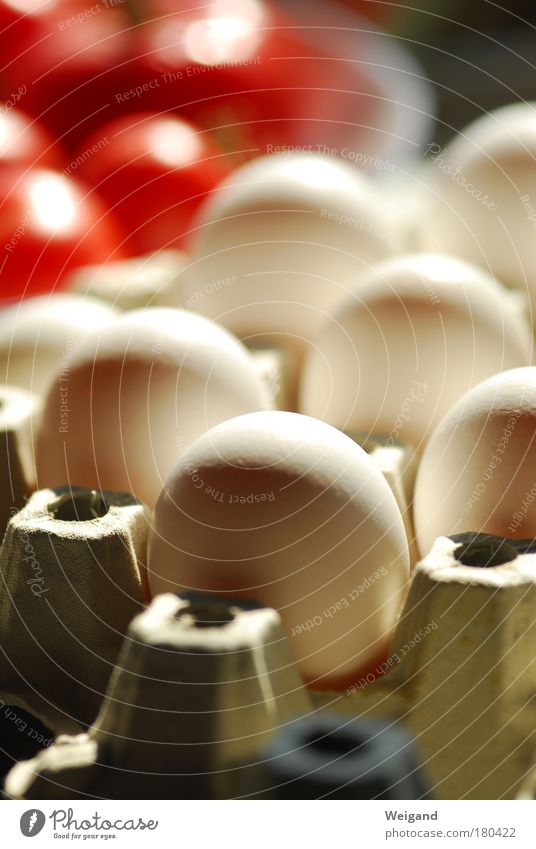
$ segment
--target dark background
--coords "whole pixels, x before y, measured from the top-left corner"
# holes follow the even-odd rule
[[[404,42],[418,58],[436,89],[438,105],[436,140],[443,142],[477,116],[498,106],[517,100],[536,100],[536,0],[510,0],[507,5],[486,0],[409,0],[405,3],[376,0],[346,0],[346,5],[374,19]]]

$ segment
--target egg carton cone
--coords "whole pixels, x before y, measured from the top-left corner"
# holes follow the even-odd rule
[[[41,409],[41,401],[37,396],[16,387],[4,385],[0,387],[0,533],[2,537],[10,519],[24,504],[26,499],[35,486],[35,469],[32,445],[32,431]]]
[[[388,436],[369,434],[353,431],[343,431],[365,450],[376,464],[384,476],[394,495],[401,513],[407,537],[411,568],[415,566],[419,558],[414,527],[412,509],[414,488],[419,459],[417,454],[413,448],[407,444],[396,442]]]
[[[275,345],[246,344],[260,374],[267,386],[267,407],[279,410],[290,410],[296,408],[296,376],[294,375],[295,363],[291,352]]]
[[[338,715],[341,728],[353,719],[394,722],[412,739],[421,755],[431,797],[439,799],[512,799],[524,792],[536,751],[535,692],[536,678],[534,606],[536,602],[536,555],[533,542],[478,534],[438,538],[429,555],[417,564],[388,655],[382,664],[342,692],[321,692],[304,689],[276,612],[252,602],[193,594],[183,596],[161,595],[131,625],[97,720],[87,733],[61,738],[33,759],[16,765],[7,778],[6,791],[13,798],[199,798],[228,798],[262,795],[267,744],[306,718]]]
[[[9,774],[5,790],[13,798],[223,798],[246,794],[257,771],[257,760],[275,731],[293,722],[295,718],[310,711],[309,699],[293,662],[277,613],[254,602],[193,594],[158,596],[144,612],[132,621],[98,718],[87,734],[59,737],[55,744],[32,760],[18,764]]]
[[[38,718],[56,734],[84,730],[97,714],[129,623],[140,610],[146,598],[145,570],[148,524],[145,508],[130,495],[70,489],[43,489],[33,494],[23,508],[10,519],[0,551],[0,698],[6,704],[19,706]]]
[[[182,290],[190,259],[184,252],[175,250],[166,250],[140,257],[109,263],[105,265],[85,266],[70,273],[65,288],[82,295],[89,295],[104,301],[123,311],[159,306],[186,308]]]
[[[536,686],[536,621],[533,613],[536,600],[536,554],[531,551],[533,543],[477,534],[463,534],[458,537],[437,539],[429,555],[417,565],[387,659],[378,671],[386,673],[371,684],[372,675],[357,681],[343,693],[312,694],[315,706],[363,718],[398,717],[420,747],[436,799],[513,799],[533,761],[536,738],[536,707],[533,700]]]
[[[531,300],[527,292],[517,289],[506,289],[505,293],[512,307],[520,318],[530,327],[532,327]],[[534,355],[532,360],[534,363]]]

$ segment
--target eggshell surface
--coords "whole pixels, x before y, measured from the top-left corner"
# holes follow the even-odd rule
[[[239,168],[218,187],[201,212],[192,248],[191,293],[215,281],[226,281],[196,305],[196,309],[226,326],[242,338],[263,334],[281,334],[298,345],[311,336],[358,276],[373,262],[395,253],[399,247],[387,207],[372,183],[358,169],[339,159],[320,155],[283,153],[260,158]]]
[[[255,598],[279,610],[294,654],[305,680],[316,688],[341,688],[358,680],[360,674],[385,653],[409,574],[408,545],[399,508],[380,470],[357,444],[334,428],[308,417],[280,411],[239,416],[216,427],[192,444],[170,474],[156,506],[149,544],[149,571],[152,593],[192,590]]]
[[[111,323],[117,312],[110,306],[96,299],[73,294],[53,294],[34,297],[12,305],[0,311],[0,382],[15,385],[40,395],[45,393],[59,366],[67,367],[73,347],[84,336]]]
[[[381,262],[361,278],[333,316],[326,321],[306,357],[300,395],[300,410],[343,429],[384,435],[389,443],[406,442],[421,450],[435,427],[456,401],[473,386],[498,371],[530,364],[533,344],[529,323],[514,306],[509,293],[481,269],[453,258],[436,255],[416,254]]]
[[[523,289],[530,294],[533,314],[536,314],[536,254],[534,250],[536,223],[536,102],[510,104],[484,115],[472,123],[442,149],[440,145],[431,145],[427,158],[429,171],[428,194],[418,238],[420,249],[457,255],[488,269],[506,285]]]
[[[536,466],[536,367],[509,370],[494,376],[475,387],[456,403],[436,429],[426,448],[417,474],[414,511],[415,527],[421,557],[426,555],[437,537],[472,531],[522,539],[536,537],[536,490],[534,470]]]
[[[267,408],[267,390],[244,346],[230,334],[200,316],[176,309],[154,308],[126,313],[102,331],[93,334],[74,348],[68,372],[57,376],[46,399],[37,448],[37,473],[40,487],[72,485],[131,492],[152,508],[167,474],[185,448],[210,427],[235,415]]]

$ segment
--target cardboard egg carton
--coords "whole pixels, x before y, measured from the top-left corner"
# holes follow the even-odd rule
[[[304,689],[276,612],[244,601],[160,595],[149,605],[145,569],[148,518],[145,509],[130,496],[81,490],[44,490],[34,493],[17,513],[31,486],[26,477],[32,463],[26,456],[24,482],[8,505],[9,522],[0,553],[0,701],[15,711],[23,709],[53,731],[56,742],[12,770],[5,785],[9,796],[29,798],[88,796],[125,798],[148,795],[232,797],[256,794],[268,742],[275,733],[301,717],[337,712],[343,723],[354,717],[397,719],[415,740],[436,798],[512,798],[521,793],[534,762],[536,723],[536,620],[536,557],[531,543],[487,537],[439,538],[428,556],[416,565],[388,656],[378,669],[338,694]],[[364,446],[380,463],[404,512],[411,514],[412,462],[400,447],[369,443]],[[25,415],[6,420],[1,456],[4,490],[22,463],[24,439],[34,409],[31,402]]]
[[[168,250],[138,258],[109,263],[104,266],[86,266],[71,272],[67,282],[67,288],[74,292],[98,298],[121,310],[132,310],[152,306],[188,307],[183,302],[183,281],[188,272],[189,259],[185,253],[175,250]]]
[[[344,432],[364,449],[379,468],[390,487],[396,500],[402,516],[407,536],[411,568],[417,564],[418,554],[412,512],[413,493],[418,465],[418,456],[414,449],[409,445],[394,441],[388,436],[374,435],[352,431]]]
[[[23,508],[10,519],[0,550],[0,646],[0,698],[4,704],[19,706],[40,720],[56,734],[80,732],[93,720],[100,706],[129,622],[142,608],[147,597],[145,563],[148,523],[145,508],[129,495],[71,490],[46,490],[35,492]]]
[[[7,777],[6,790],[11,797],[20,798],[222,798],[246,794],[255,780],[255,760],[275,731],[310,709],[308,697],[295,667],[276,612],[253,603],[229,599],[165,594],[157,597],[146,611],[132,621],[98,718],[85,734],[58,737],[56,743],[32,760],[18,764]]]
[[[9,520],[24,504],[26,498],[35,486],[35,469],[32,445],[32,431],[41,409],[41,402],[38,397],[21,389],[5,385],[0,387],[0,534],[3,534]]]
[[[369,685],[365,677],[342,694],[313,694],[313,705],[351,715],[400,717],[421,750],[437,798],[499,799],[514,798],[533,762],[536,728],[536,660],[534,654],[536,627],[533,611],[536,595],[536,553],[532,553],[532,542],[466,534],[456,538],[438,538],[429,554],[417,565],[384,668],[387,673]]]
[[[521,791],[534,760],[536,668],[533,648],[535,641],[536,556],[529,543],[468,534],[459,539],[439,538],[428,556],[417,565],[388,656],[376,681],[368,675],[339,694],[304,689],[276,612],[250,602],[200,596],[160,596],[132,620],[96,721],[83,733],[59,736],[54,744],[29,761],[18,764],[7,777],[6,792],[16,798],[128,797],[183,798],[193,796],[224,798],[255,794],[268,740],[299,717],[326,711],[339,714],[341,726],[351,718],[398,720],[415,740],[435,798],[515,798]],[[54,680],[49,695],[66,699],[71,688]],[[84,656],[75,642],[70,652],[80,650],[78,676],[83,677]],[[38,628],[29,610],[25,625]],[[23,701],[35,711],[37,705],[25,694]]]

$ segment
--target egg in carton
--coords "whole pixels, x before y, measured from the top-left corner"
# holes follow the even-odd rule
[[[277,613],[254,602],[196,594],[178,596],[163,594],[132,622],[102,709],[88,733],[72,737],[63,736],[45,753],[12,769],[5,789],[14,798],[248,798],[427,798],[430,792],[413,744],[397,723],[343,721],[326,713],[316,717],[291,655]]]
[[[27,704],[57,734],[94,719],[127,625],[143,598],[144,508],[134,497],[106,494],[93,505],[104,513],[89,516],[90,492],[78,491],[71,480],[84,477],[76,467],[77,458],[91,463],[94,421],[101,420],[107,446],[113,439],[113,424],[107,404],[93,420],[96,361],[89,352],[87,382],[80,378],[80,349],[89,337],[102,353],[108,325],[120,380],[127,384],[129,368],[134,370],[127,395],[138,408],[130,423],[149,418],[147,440],[136,430],[133,456],[143,460],[147,441],[154,441],[157,454],[163,447],[174,460],[189,437],[209,426],[211,418],[271,406],[270,390],[241,343],[208,322],[178,309],[127,314],[122,332],[114,323],[121,320],[114,308],[88,296],[70,294],[33,298],[4,310],[0,327],[0,352],[7,379],[31,385],[41,398],[9,385],[2,390],[1,427],[2,535],[11,517],[15,517],[5,541],[14,563],[28,558],[20,573],[8,563],[3,570],[11,585],[2,597],[6,646],[15,657],[15,669],[6,660],[0,693],[6,708]],[[90,646],[80,664],[86,687],[85,699],[82,685],[65,686],[57,681],[73,673],[70,639],[66,639],[47,599],[51,585],[43,586],[45,564],[61,603],[67,604],[67,618],[78,639]],[[47,479],[25,508],[26,499],[36,488],[35,450],[38,434],[43,431],[42,401],[52,396],[52,409],[60,417],[51,423],[51,437],[40,454],[45,465],[52,443],[66,460],[66,472],[56,474],[54,462],[50,467],[55,480]],[[151,385],[152,403],[164,403],[164,393],[170,390],[179,406],[196,394],[198,408],[168,430],[164,441],[152,429],[156,416],[146,410],[142,373]],[[94,482],[99,493],[103,486],[102,473],[115,475],[125,444],[122,429],[127,413],[123,405],[118,414],[117,448],[97,470]],[[33,629],[40,662],[30,663],[27,683],[17,674],[17,662],[26,671]],[[24,629],[24,621],[39,597],[43,602],[37,628]],[[144,474],[128,466],[126,487]],[[90,570],[99,568],[99,559],[110,567],[108,578],[103,570],[92,578]],[[99,597],[105,602],[106,616],[98,621]],[[113,352],[108,351],[105,368],[114,371]],[[36,571],[23,578],[27,563],[33,563]],[[65,519],[70,496],[77,505]],[[38,695],[32,689],[33,675],[39,677]],[[119,595],[115,601],[110,581],[116,581]],[[71,440],[72,462],[63,452]],[[57,502],[61,497],[67,500],[56,514]],[[121,541],[125,544],[124,557],[119,558]],[[109,374],[103,374],[103,386],[108,386]],[[23,629],[20,643],[17,624]],[[235,388],[226,385],[234,379]]]
[[[307,503],[315,503],[314,482],[318,493],[330,492],[332,544],[324,547],[322,584],[329,579],[329,551],[341,537],[340,503],[351,511],[347,521],[361,532],[351,540],[352,563],[359,560],[355,542],[361,540],[361,585],[348,589],[344,568],[336,574],[339,599],[329,606],[324,590],[322,612],[313,614],[314,585],[306,583],[300,597],[291,589],[286,602],[278,597],[287,641],[280,630],[275,641],[286,655],[272,674],[286,670],[294,683],[266,686],[266,646],[256,653],[255,687],[260,694],[261,716],[272,715],[273,725],[259,734],[257,747],[241,751],[242,743],[258,736],[251,712],[258,704],[244,681],[232,688],[226,674],[201,672],[196,653],[220,658],[222,644],[214,643],[214,627],[187,610],[191,600],[162,595],[140,619],[155,626],[155,635],[167,634],[160,615],[187,606],[180,623],[180,654],[191,660],[180,680],[201,683],[219,694],[216,713],[232,723],[241,705],[246,709],[237,725],[236,754],[224,763],[222,785],[203,786],[207,795],[244,795],[244,786],[236,776],[247,776],[265,750],[267,736],[282,724],[273,701],[279,693],[295,717],[320,709],[339,713],[341,725],[350,717],[398,717],[412,733],[422,753],[434,794],[441,798],[496,798],[513,796],[531,763],[534,744],[531,700],[534,686],[532,670],[534,567],[531,545],[495,537],[441,538],[415,571],[407,596],[389,556],[376,547],[388,528],[404,552],[403,523],[394,498],[371,458],[354,443],[327,425],[315,421],[309,432],[317,463],[300,469],[298,451],[280,451],[283,438],[288,448],[305,442],[307,418],[291,414],[265,413],[238,418],[219,426],[197,441],[172,474],[157,506],[149,551],[149,578],[156,593],[174,584],[184,592],[191,565],[200,554],[205,562],[205,580],[222,595],[240,588],[244,569],[253,569],[251,556],[240,566],[233,555],[231,510],[220,511],[226,495],[244,497],[244,505],[234,515],[262,502],[248,501],[243,485],[255,495],[254,480],[263,485],[291,466]],[[173,710],[203,724],[207,711],[196,704],[190,714],[188,698],[158,684],[174,679],[162,674],[148,687],[142,653],[137,660],[120,660],[100,717],[86,738],[63,739],[32,763],[16,768],[6,784],[9,794],[39,798],[51,784],[51,795],[57,794],[59,777],[63,793],[124,794],[119,784],[98,791],[93,783],[103,764],[130,772],[128,794],[147,793],[146,772],[158,772],[161,758],[171,758],[165,775],[179,773],[173,794],[184,793],[183,775],[193,772],[187,757],[182,760],[169,742],[193,742],[180,721],[171,724],[177,740],[161,720],[152,726],[156,736],[136,766],[140,746],[128,740],[148,740],[147,703],[158,717],[169,696]],[[403,604],[395,632],[382,633],[381,622],[367,620],[366,631],[356,643],[351,621],[345,618],[353,603],[353,621],[362,621],[367,605],[376,615],[381,606],[370,597],[375,584],[384,588],[384,600],[399,592],[392,619]],[[359,477],[367,476],[366,499],[375,491],[390,509],[378,537],[373,527],[382,510],[359,507],[352,498],[337,502],[348,483],[340,472],[349,468]],[[200,738],[213,744],[208,772],[220,776],[227,735],[211,729]],[[276,512],[266,521],[266,508],[256,507],[242,551],[250,544],[260,554],[257,518],[262,514],[268,527],[278,523]],[[275,593],[257,565],[251,580],[259,584],[242,595]],[[133,659],[141,642],[136,621],[123,650]],[[113,741],[117,732],[119,751],[112,755],[97,732],[101,725]],[[143,734],[130,734],[121,723],[137,722],[135,706],[141,709]],[[136,693],[124,697],[125,670],[133,668]],[[318,523],[313,510],[310,528],[300,524],[299,541],[306,540]],[[219,514],[221,534],[210,539],[205,530]],[[272,442],[248,440],[248,431],[259,437],[263,426],[270,431]],[[292,605],[299,597],[303,622],[292,624]],[[367,533],[357,518],[360,508],[370,522]],[[369,653],[375,637],[383,642],[382,652]],[[192,619],[195,623],[195,652],[189,651]],[[237,471],[236,452],[244,459],[250,450],[254,453]],[[253,462],[255,447],[262,443],[265,452]],[[343,462],[332,442],[347,455],[353,463]],[[291,562],[299,568],[300,552],[294,548]],[[242,655],[243,647],[233,643],[231,653]],[[388,563],[394,573],[382,585]],[[300,441],[292,438],[292,426],[299,428]],[[225,604],[241,609],[244,599]],[[225,489],[223,480],[233,483],[233,493]],[[251,669],[246,665],[244,677],[250,683]],[[158,635],[150,638],[162,653]],[[164,789],[157,784],[153,789],[160,798]],[[322,455],[322,438],[331,448]],[[203,515],[201,534],[195,529]],[[286,699],[299,690],[300,698]]]
[[[263,594],[265,602],[280,609],[291,654],[296,660],[313,706],[347,715],[400,716],[422,748],[437,796],[499,797],[511,795],[531,762],[532,738],[530,655],[533,557],[528,546],[505,545],[504,540],[439,540],[429,557],[418,565],[392,643],[389,636],[405,593],[409,562],[404,526],[397,502],[372,458],[347,437],[321,422],[290,413],[255,413],[223,423],[193,444],[171,475],[156,508],[149,553],[149,577],[154,593],[169,588],[185,591],[194,574],[190,569],[200,559],[205,569],[194,575],[197,583],[222,593]],[[522,378],[525,386],[526,416],[530,420],[533,369],[522,369],[491,379],[493,398],[498,397],[496,382],[504,384],[503,396]],[[302,565],[321,564],[316,586],[305,579],[300,595],[290,585],[282,592],[286,579],[303,573]],[[286,519],[291,518],[290,555],[280,560],[281,574],[276,576],[277,550]],[[484,711],[489,720],[488,746],[473,729]],[[522,434],[530,441],[530,426],[517,434],[516,451],[527,453]],[[515,661],[518,672],[511,687],[505,687],[505,677]],[[332,583],[334,564],[336,598],[331,605],[325,587]],[[310,603],[320,589],[322,613]],[[255,585],[243,592],[248,570]],[[436,733],[437,717],[442,715],[441,734]],[[490,764],[500,753],[500,770]],[[383,621],[379,613],[385,606],[390,613]],[[486,387],[471,391],[478,400]],[[488,410],[488,404],[476,403],[476,410]],[[50,506],[50,492],[39,495]],[[239,550],[232,543],[241,531]],[[57,757],[56,748],[42,756]],[[459,663],[465,651],[471,661]],[[372,597],[382,587],[384,598]],[[245,527],[245,509],[252,513]],[[292,621],[298,611],[303,622]],[[472,406],[462,398],[463,410]],[[228,688],[221,686],[221,699]]]
[[[202,511],[227,505],[227,518],[240,516],[235,504],[252,506],[249,545],[254,547],[260,542],[271,546],[273,534],[269,523],[256,535],[255,523],[269,504],[273,506],[273,521],[284,525],[288,509],[302,499],[306,508],[316,489],[316,508],[305,510],[297,522],[305,530],[300,552],[295,548],[292,556],[301,558],[305,569],[311,550],[326,536],[324,527],[318,535],[317,521],[326,507],[329,538],[324,556],[319,559],[316,580],[323,601],[332,596],[335,601],[343,583],[347,590],[354,578],[352,566],[359,548],[361,553],[358,571],[370,570],[383,551],[386,561],[396,560],[391,575],[385,570],[393,595],[387,617],[390,626],[408,571],[408,560],[403,523],[394,497],[384,477],[369,456],[350,439],[327,425],[291,413],[257,413],[234,419],[207,433],[197,449],[200,453],[199,463],[189,449],[170,478],[169,487],[183,485],[186,501],[192,501],[192,492],[197,494],[197,509]],[[298,649],[301,654],[300,669],[307,668],[309,677],[329,675],[333,648],[322,646],[322,634],[309,658],[303,629],[298,628]],[[366,663],[384,648],[387,637],[381,614],[365,625],[365,634],[361,635],[362,651],[367,653]],[[173,576],[165,577],[174,557],[165,550],[153,555],[153,563],[160,564],[152,575],[153,591],[158,591],[158,582],[173,581]],[[249,453],[252,466],[244,469],[243,478],[233,479],[234,452]],[[340,555],[349,564],[345,574],[335,576],[335,585],[323,593],[325,583],[333,583],[328,568]],[[344,630],[351,620],[347,617],[334,628],[326,619],[327,629],[335,641],[346,640]],[[98,535],[104,530],[101,516],[81,523],[81,530]],[[387,524],[387,533],[377,534],[374,509],[370,510],[372,501]],[[289,557],[283,553],[279,560],[281,587],[286,583],[285,570]],[[33,496],[50,510],[50,492],[45,490]],[[156,514],[165,525],[167,518],[165,495]],[[300,581],[299,568],[284,591],[293,593],[293,584]],[[302,692],[303,684],[293,662],[289,661],[294,676]],[[275,692],[275,683],[263,685],[264,697]],[[224,701],[229,688],[219,682],[217,689]],[[231,480],[217,482],[214,475],[231,473]],[[303,598],[303,616],[311,609],[311,602]],[[281,461],[277,454],[286,443],[288,451]],[[160,537],[155,525],[153,542],[157,549]],[[258,650],[254,655],[261,669],[264,663]],[[51,694],[56,692],[59,683],[51,681]],[[269,555],[260,568],[270,569]],[[227,459],[218,470],[217,456]],[[309,464],[313,451],[316,461],[311,471]],[[340,548],[340,537],[347,537],[342,553]],[[19,570],[13,569],[10,574],[12,584]],[[277,481],[281,489],[276,500],[274,492]],[[302,699],[298,713],[304,713],[306,704]],[[204,531],[198,543],[211,538]],[[15,517],[7,531],[14,534]],[[349,672],[336,670],[335,679]],[[66,696],[75,700],[71,687]],[[367,487],[359,486],[365,476]],[[274,716],[274,707],[265,708]],[[52,758],[56,751],[53,747],[49,752]],[[271,479],[273,490],[266,489]],[[30,706],[36,709],[35,698]],[[177,523],[172,519],[174,533]],[[81,657],[81,669],[86,665]],[[248,698],[243,686],[240,690]],[[351,634],[350,643],[356,642]]]
[[[314,798],[345,793],[345,782],[353,781],[349,798],[509,798],[525,793],[534,750],[533,661],[534,556],[529,545],[489,536],[469,535],[462,539],[440,538],[427,558],[418,566],[390,648],[387,673],[371,684],[367,675],[343,692],[325,693],[304,689],[276,613],[253,603],[218,597],[160,595],[131,625],[99,717],[87,733],[73,737],[62,736],[45,752],[11,770],[5,791],[13,798],[220,798],[277,795],[281,798]],[[348,756],[359,749],[358,741],[348,742],[354,717],[391,727],[401,725],[415,740],[419,754],[396,779],[405,788],[400,796],[382,785],[362,796],[358,787],[366,771],[358,758],[351,762],[352,773],[332,768],[346,745]],[[320,759],[315,744],[329,733],[322,717],[345,741],[325,742],[327,756]],[[389,757],[410,744],[390,739]],[[421,760],[425,775],[419,784],[402,784],[419,773]],[[286,765],[297,742],[302,759]],[[325,780],[310,781],[312,765]],[[307,719],[307,736],[303,734],[304,715]]]
[[[246,793],[248,764],[264,748],[271,732],[309,710],[308,698],[294,664],[276,611],[242,600],[162,594],[132,622],[104,703],[95,723],[87,733],[73,737],[63,736],[34,762],[22,763],[7,781],[7,791],[11,796],[135,798],[226,798],[240,787]]]
[[[362,714],[398,716],[413,731],[428,763],[437,796],[512,796],[530,762],[531,739],[530,702],[531,682],[524,598],[532,593],[530,551],[487,540],[484,555],[480,541],[440,537],[428,555],[429,544],[440,534],[454,534],[450,515],[420,546],[425,559],[417,566],[408,593],[409,555],[400,499],[394,498],[371,454],[366,461],[355,444],[317,430],[313,439],[305,416],[278,429],[273,422],[250,433],[236,418],[205,434],[187,450],[157,506],[149,553],[149,578],[153,591],[198,589],[259,599],[279,611],[288,644],[315,710],[335,710],[343,717]],[[398,309],[419,303],[411,326],[418,329],[417,358],[434,372],[441,337],[431,331],[444,303],[465,332],[459,351],[456,334],[446,336],[450,359],[457,362],[475,338],[487,356],[478,356],[477,371],[466,371],[454,390],[448,380],[426,398],[432,416],[418,418],[419,435],[410,437],[433,471],[434,459],[426,444],[431,430],[462,393],[497,369],[528,364],[532,352],[529,329],[495,280],[454,261],[439,262],[437,257],[394,258],[384,268],[369,270],[369,291],[351,270],[402,252],[377,196],[337,164],[323,161],[319,175],[329,173],[340,193],[323,196],[320,184],[313,194],[299,174],[311,174],[311,157],[293,172],[296,162],[272,157],[231,178],[207,212],[193,257],[200,277],[189,284],[197,288],[229,261],[229,284],[201,308],[249,339],[278,331],[291,343],[295,399],[300,399],[300,372],[304,361],[310,396],[328,397],[308,360],[304,340],[325,342],[326,360],[334,375],[346,373],[337,360],[339,348],[322,328],[322,315],[337,309],[356,353],[364,325],[356,305],[377,309],[377,286],[387,280],[384,317],[379,310],[380,335]],[[250,255],[257,260],[262,243],[262,273],[279,287],[271,305],[275,310],[288,301],[290,279],[298,285],[294,308],[316,319],[299,328],[292,309],[268,319],[262,278],[249,276]],[[286,530],[278,512],[286,497],[269,499],[282,456],[295,475],[289,492],[302,494]],[[289,182],[304,208],[277,210],[280,229],[265,242],[263,231],[284,191],[288,202]],[[342,429],[375,431],[377,422],[353,420],[346,410],[331,421],[329,404],[314,412]],[[395,347],[386,354],[403,375],[394,381],[398,392],[409,375],[397,333],[387,334]],[[287,575],[302,575],[304,592],[284,590],[284,550],[296,556]],[[433,513],[442,503],[441,481],[430,500],[421,479],[416,498]],[[520,672],[510,688],[504,688],[505,658],[512,658]],[[252,232],[244,244],[232,223],[245,214]],[[303,275],[303,215],[316,229],[307,228],[307,281]],[[440,454],[446,473],[454,471],[460,455]],[[251,468],[262,472],[263,487],[246,485]],[[33,792],[19,770],[14,793]],[[327,524],[317,510],[327,491],[330,495]],[[473,733],[485,707],[490,731]],[[274,244],[285,264],[274,279]],[[394,398],[395,409],[383,409],[391,426],[401,408]],[[343,454],[367,486],[348,476]],[[356,394],[342,383],[338,405]],[[381,387],[386,380],[371,369],[365,374]],[[323,582],[320,613],[311,604],[320,594],[317,581]],[[424,541],[421,514],[417,508],[417,538]],[[94,745],[81,770],[101,751]],[[520,500],[523,481],[510,494]],[[46,471],[47,442],[40,445]],[[460,664],[460,654],[470,649],[468,662]],[[479,288],[484,296],[474,303],[470,300]],[[357,544],[350,562],[348,540]],[[308,461],[297,450],[298,443],[308,451]],[[475,568],[482,556],[489,569]],[[154,480],[149,501],[156,501]],[[322,450],[330,443],[329,462]],[[438,716],[445,718],[436,734]],[[396,427],[396,443],[404,434]],[[500,331],[502,347],[495,345]]]

